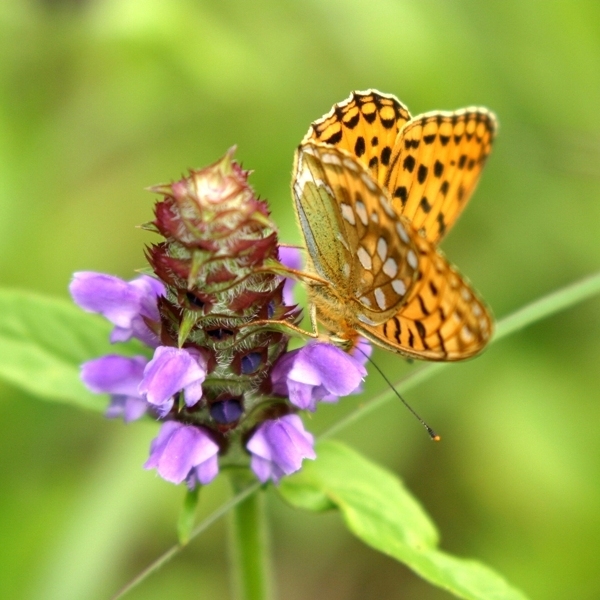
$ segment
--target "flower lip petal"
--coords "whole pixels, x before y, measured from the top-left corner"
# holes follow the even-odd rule
[[[138,314],[141,294],[139,290],[131,286],[120,278],[106,274],[91,272],[75,272],[70,287],[71,294],[76,303],[85,310],[101,314],[114,324],[125,328],[134,316]]]
[[[183,390],[186,404],[190,406],[196,403],[202,395],[201,385],[206,376],[206,362],[199,353],[193,353],[189,350],[171,347],[159,346],[156,350],[153,358],[145,368],[143,378],[139,386],[139,391],[151,404],[158,405],[169,403],[174,395],[179,391]]]
[[[323,343],[313,343],[304,347],[299,354],[288,376],[289,379],[314,385],[323,385],[328,392],[337,396],[343,396],[352,393],[360,384],[366,373],[364,366],[354,358],[335,346]]]
[[[246,446],[252,455],[251,467],[259,479],[263,482],[270,478],[276,483],[285,474],[290,474],[300,469],[302,462],[305,458],[314,459],[316,455],[313,448],[314,437],[305,430],[302,422],[298,415],[290,414],[277,419],[264,421],[253,434]]]
[[[218,473],[218,464],[216,460],[219,448],[203,428],[168,420],[161,428],[159,434],[152,443],[149,457],[144,466],[147,469],[156,468],[159,474],[163,479],[178,484],[189,477],[193,477],[193,471],[199,468],[198,479],[203,483],[207,483]]]
[[[95,393],[105,393],[129,396],[138,396],[138,386],[142,378],[144,369],[148,361],[144,356],[127,357],[116,355],[107,355],[87,362],[82,365],[81,379],[86,386]]]

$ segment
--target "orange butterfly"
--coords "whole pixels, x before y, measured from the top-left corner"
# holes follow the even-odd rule
[[[480,352],[492,336],[493,322],[489,311],[465,278],[448,261],[436,246],[455,222],[474,189],[491,148],[496,129],[495,115],[483,108],[469,108],[451,112],[431,112],[412,118],[402,103],[393,96],[370,90],[354,93],[313,124],[297,150],[292,184],[296,213],[308,250],[309,296],[318,320],[334,335],[332,340],[351,348],[360,335],[386,349],[413,358],[444,361],[461,360]]]

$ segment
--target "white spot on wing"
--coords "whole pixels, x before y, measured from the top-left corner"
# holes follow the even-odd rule
[[[359,172],[360,168],[355,161],[347,157],[343,158],[343,163],[344,167],[351,171],[355,173]]]
[[[379,237],[377,244],[377,252],[382,262],[384,262],[385,261],[387,256],[388,246],[386,241],[383,237]]]
[[[388,277],[393,278],[397,275],[398,269],[397,263],[394,259],[390,257],[385,262],[383,266],[383,271]]]
[[[387,214],[389,216],[393,218],[397,216],[393,209],[389,203],[385,195],[381,194],[379,198],[379,202],[382,207]]]
[[[355,205],[355,210],[360,220],[364,226],[367,226],[368,222],[368,217],[366,208],[363,202],[361,201],[357,201]]]
[[[402,223],[398,222],[396,224],[396,230],[399,236],[404,243],[409,243],[409,237]]]
[[[393,280],[392,283],[392,287],[396,293],[400,295],[400,296],[404,296],[406,292],[406,287],[405,283],[401,280]]]
[[[357,253],[358,258],[363,268],[370,271],[372,268],[372,261],[371,257],[368,253],[363,246],[359,246]]]
[[[378,188],[377,184],[376,183],[369,174],[368,174],[364,172],[362,173],[361,174],[361,179],[363,182],[371,192],[376,192]]]
[[[463,341],[468,342],[466,343],[471,342],[474,340],[474,336],[469,327],[465,325],[461,330],[460,335]]]
[[[322,162],[326,164],[332,164],[336,166],[342,166],[342,162],[340,158],[337,154],[327,152],[322,154],[321,157]]]
[[[376,288],[374,291],[375,297],[377,304],[381,310],[385,310],[387,305],[385,295],[381,288]]]
[[[418,261],[416,255],[412,249],[408,251],[407,256],[407,261],[409,265],[411,268],[416,269],[418,265]]]
[[[373,211],[371,214],[371,219],[374,223],[378,223],[379,221],[379,217],[377,212]]]
[[[343,266],[343,267],[342,271],[345,278],[349,278],[350,274],[350,265],[347,263],[346,262]]]
[[[359,313],[357,316],[358,320],[368,325],[373,326],[378,325],[378,323],[372,320],[364,315]]]
[[[353,226],[357,225],[356,224],[354,212],[352,208],[349,204],[344,203],[340,203],[341,210],[343,218]]]
[[[360,302],[364,305],[368,307],[372,307],[372,303],[370,299],[366,296],[362,296],[361,298],[360,296]]]

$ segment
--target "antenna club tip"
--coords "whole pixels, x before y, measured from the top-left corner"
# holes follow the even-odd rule
[[[436,442],[440,442],[441,440],[441,436],[437,434],[434,434],[431,438],[432,440]]]

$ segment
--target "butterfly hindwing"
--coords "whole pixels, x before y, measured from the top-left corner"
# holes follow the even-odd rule
[[[346,151],[321,144],[308,142],[301,145],[297,152],[293,190],[298,215],[313,265],[317,273],[330,281],[346,302],[356,302],[370,314],[385,313],[393,310],[403,302],[414,281],[418,264],[416,248],[409,234],[391,206],[384,191],[372,178],[364,166]]]
[[[447,260],[434,245],[423,238],[418,238],[417,243],[419,255],[419,277],[405,303],[396,314],[384,323],[373,326],[361,324],[359,332],[380,346],[416,358],[431,360],[451,361],[465,359],[478,353],[490,339],[494,327],[489,311],[468,282]]]

